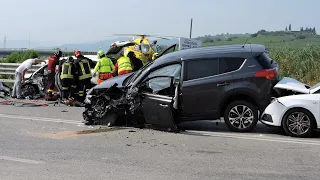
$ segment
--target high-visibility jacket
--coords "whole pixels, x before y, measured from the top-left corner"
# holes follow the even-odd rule
[[[79,63],[80,68],[79,71],[79,80],[87,79],[88,78],[92,78],[90,63],[88,59],[82,59]]]
[[[118,74],[121,74],[122,71],[132,71],[133,69],[130,58],[124,56],[120,58],[119,58],[117,62],[118,66]]]
[[[62,68],[60,78],[63,79],[67,78],[72,79],[74,78],[73,73],[73,64],[70,62],[65,62],[62,64]]]
[[[96,65],[94,71],[94,73],[99,72],[100,74],[103,73],[109,73],[113,71],[114,69],[114,65],[110,58],[106,57],[104,57],[100,59]]]

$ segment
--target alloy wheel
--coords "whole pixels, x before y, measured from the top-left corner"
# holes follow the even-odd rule
[[[309,130],[311,126],[311,121],[309,117],[305,113],[301,112],[292,112],[294,113],[290,114],[286,120],[287,127],[290,132],[295,135],[302,135],[309,131]]]
[[[236,128],[240,129],[244,129],[248,127],[253,123],[254,117],[253,111],[248,106],[244,105],[238,105],[236,106],[235,106],[230,110],[228,115],[230,123],[230,124]]]

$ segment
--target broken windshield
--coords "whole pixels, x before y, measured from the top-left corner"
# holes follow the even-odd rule
[[[132,74],[134,75],[132,75],[123,82],[123,85],[126,86],[130,84],[131,82],[135,81],[140,74],[142,74],[142,72],[143,72],[155,61],[151,61],[148,63],[143,67],[137,71]]]

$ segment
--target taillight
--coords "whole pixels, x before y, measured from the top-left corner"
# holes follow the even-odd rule
[[[255,74],[254,76],[257,77],[265,77],[267,79],[272,79],[276,77],[277,75],[277,70],[275,69],[266,69],[268,70],[263,70],[256,73]]]

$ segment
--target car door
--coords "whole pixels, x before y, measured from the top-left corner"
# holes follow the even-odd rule
[[[177,44],[174,44],[172,45],[160,53],[160,55],[156,58],[158,58],[164,55],[175,51],[176,49]]]
[[[183,81],[181,95],[182,121],[192,120],[211,119],[220,117],[219,112],[218,112],[220,103],[222,99],[226,94],[231,92],[233,88],[232,79],[232,75],[227,73],[220,73],[219,66],[219,58],[212,58],[208,59],[195,59],[183,61]]]
[[[173,65],[168,65],[152,72],[145,78],[139,86],[139,90],[141,94],[141,103],[146,123],[155,125],[160,127],[171,128],[175,126],[176,122],[174,117],[178,107],[176,104],[177,102],[178,91],[181,74],[181,64],[171,64]]]
[[[142,92],[141,96],[142,98],[142,110],[147,124],[151,124],[160,127],[167,128],[171,128],[175,127],[175,121],[173,115],[174,93],[174,77],[158,76],[160,77],[153,77],[145,82],[140,88]]]

